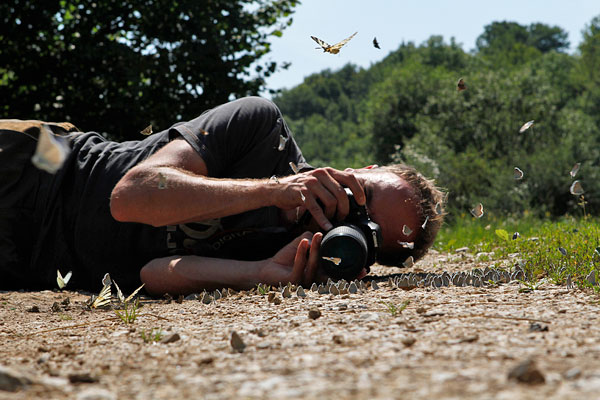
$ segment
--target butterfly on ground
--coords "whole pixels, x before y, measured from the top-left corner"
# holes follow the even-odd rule
[[[112,282],[108,273],[106,273],[102,280],[103,287],[98,296],[92,295],[89,303],[91,308],[97,308],[104,307],[110,305],[111,299],[111,290]]]
[[[372,42],[374,47],[378,49],[381,49],[379,43],[376,38],[377,37],[374,37],[373,42]]]
[[[57,270],[57,282],[59,289],[63,289],[66,286],[70,279],[72,275],[72,271],[70,271],[63,277],[58,269]]]
[[[66,160],[71,150],[69,146],[68,141],[65,137],[56,135],[45,125],[42,125],[35,152],[31,159],[32,164],[38,168],[52,174],[56,173],[62,166]]]
[[[314,36],[310,37],[320,45],[324,52],[327,52],[333,54],[338,54],[341,48],[357,34],[357,32],[356,32],[347,38],[333,45],[330,45],[322,40]]]
[[[466,85],[463,78],[460,78],[457,83],[457,91],[463,91],[467,89]]]
[[[409,268],[413,266],[414,264],[414,258],[413,256],[409,256],[402,264],[404,267]]]
[[[477,218],[481,218],[483,215],[484,214],[483,207],[482,203],[479,203],[477,206],[470,211],[473,216]]]
[[[534,120],[531,120],[522,125],[519,131],[519,133],[522,133],[528,129],[532,126],[534,125]]]
[[[139,132],[143,135],[147,136],[152,134],[153,132],[152,125],[149,125],[141,131]]]
[[[134,297],[143,287],[146,284],[143,284],[134,291],[131,295],[126,298],[124,296],[116,281],[113,281],[117,290],[117,296],[119,300],[122,305],[127,305]]]

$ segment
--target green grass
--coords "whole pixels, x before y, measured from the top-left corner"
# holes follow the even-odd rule
[[[145,329],[140,332],[140,335],[143,341],[147,343],[160,341],[162,339],[163,335],[162,329],[158,328],[153,328],[149,330],[145,330]]]
[[[387,302],[383,301],[381,303],[386,306],[387,311],[394,317],[402,313],[410,303],[410,300],[404,300],[401,305],[397,306],[397,305],[391,302]]]
[[[461,247],[469,247],[469,251],[473,253],[482,252],[493,253],[486,257],[490,260],[499,260],[518,253],[518,258],[524,260],[524,268],[533,282],[546,277],[551,283],[564,284],[569,274],[573,282],[582,287],[590,287],[585,278],[594,269],[598,280],[600,268],[600,218],[584,218],[578,219],[567,217],[557,221],[541,220],[526,216],[519,218],[484,218],[479,219],[464,217],[441,229],[433,249],[451,252]],[[520,232],[520,237],[515,240],[512,239],[514,232]],[[565,255],[559,251],[559,247],[567,251]]]
[[[138,312],[140,307],[139,301],[136,297],[135,301],[131,302],[132,303],[127,302],[123,303],[123,309],[119,310],[115,310],[115,314],[127,325],[131,324],[135,322],[138,316]]]

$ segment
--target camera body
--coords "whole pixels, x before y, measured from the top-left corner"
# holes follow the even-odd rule
[[[349,201],[350,208],[349,213],[343,222],[336,225],[324,235],[320,246],[319,259],[320,265],[328,276],[334,279],[341,279],[354,280],[364,268],[369,268],[376,260],[376,256],[382,241],[381,228],[371,220],[365,206],[358,205],[350,189],[345,188]]]

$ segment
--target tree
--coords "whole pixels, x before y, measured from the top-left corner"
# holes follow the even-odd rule
[[[140,130],[152,122],[156,129],[165,129],[178,119],[191,119],[206,109],[235,97],[256,94],[266,85],[264,79],[277,70],[275,62],[260,63],[260,59],[270,51],[270,37],[281,36],[281,30],[291,23],[291,14],[298,0],[270,0],[248,1],[224,0],[197,1],[191,0],[168,1],[160,0],[97,0],[93,2],[82,0],[4,0],[0,5],[1,24],[0,29],[0,96],[3,100],[0,109],[3,117],[71,121],[81,129],[107,132],[115,138],[136,138]]]

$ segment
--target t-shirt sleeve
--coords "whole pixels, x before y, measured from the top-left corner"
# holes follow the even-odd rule
[[[190,121],[174,125],[170,132],[171,138],[176,133],[186,140],[203,159],[207,166],[209,176],[235,178],[262,178],[274,175],[288,175],[292,173],[289,163],[292,162],[302,169],[310,167],[306,162],[291,134],[277,106],[268,100],[257,97],[249,97],[230,102],[210,110]]]

